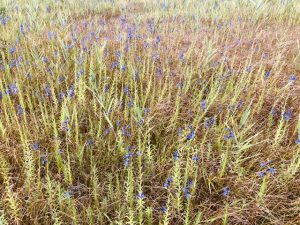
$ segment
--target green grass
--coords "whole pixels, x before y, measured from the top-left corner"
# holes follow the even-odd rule
[[[202,224],[299,224],[300,204],[300,38],[300,2],[295,0],[248,1],[244,0],[223,1],[219,0],[131,1],[118,0],[114,1],[49,1],[17,1],[3,0],[0,5],[0,224]]]

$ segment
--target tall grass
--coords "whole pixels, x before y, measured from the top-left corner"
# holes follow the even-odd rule
[[[300,224],[300,218],[300,77],[300,2],[291,0],[272,0],[266,1],[226,0],[125,1],[119,0],[19,1],[3,0],[0,5],[0,176],[0,224],[211,224]]]

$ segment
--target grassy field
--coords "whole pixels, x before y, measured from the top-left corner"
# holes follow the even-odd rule
[[[0,8],[0,225],[22,224],[125,224],[197,225],[201,224],[300,225],[300,1],[296,0],[110,0],[1,0]]]

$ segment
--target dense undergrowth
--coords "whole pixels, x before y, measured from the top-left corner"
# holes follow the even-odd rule
[[[300,1],[277,0],[269,1],[224,0],[126,1],[82,1],[78,0],[60,1],[16,1],[4,0],[0,6],[0,224],[286,224],[300,224],[300,40]]]

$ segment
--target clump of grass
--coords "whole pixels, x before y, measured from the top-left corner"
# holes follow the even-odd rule
[[[17,3],[7,0],[0,11],[1,40],[5,40],[5,46],[1,47],[0,70],[0,224],[297,224],[299,219],[300,117],[299,54],[300,6],[298,1],[169,1],[87,1],[28,3],[21,1]]]

